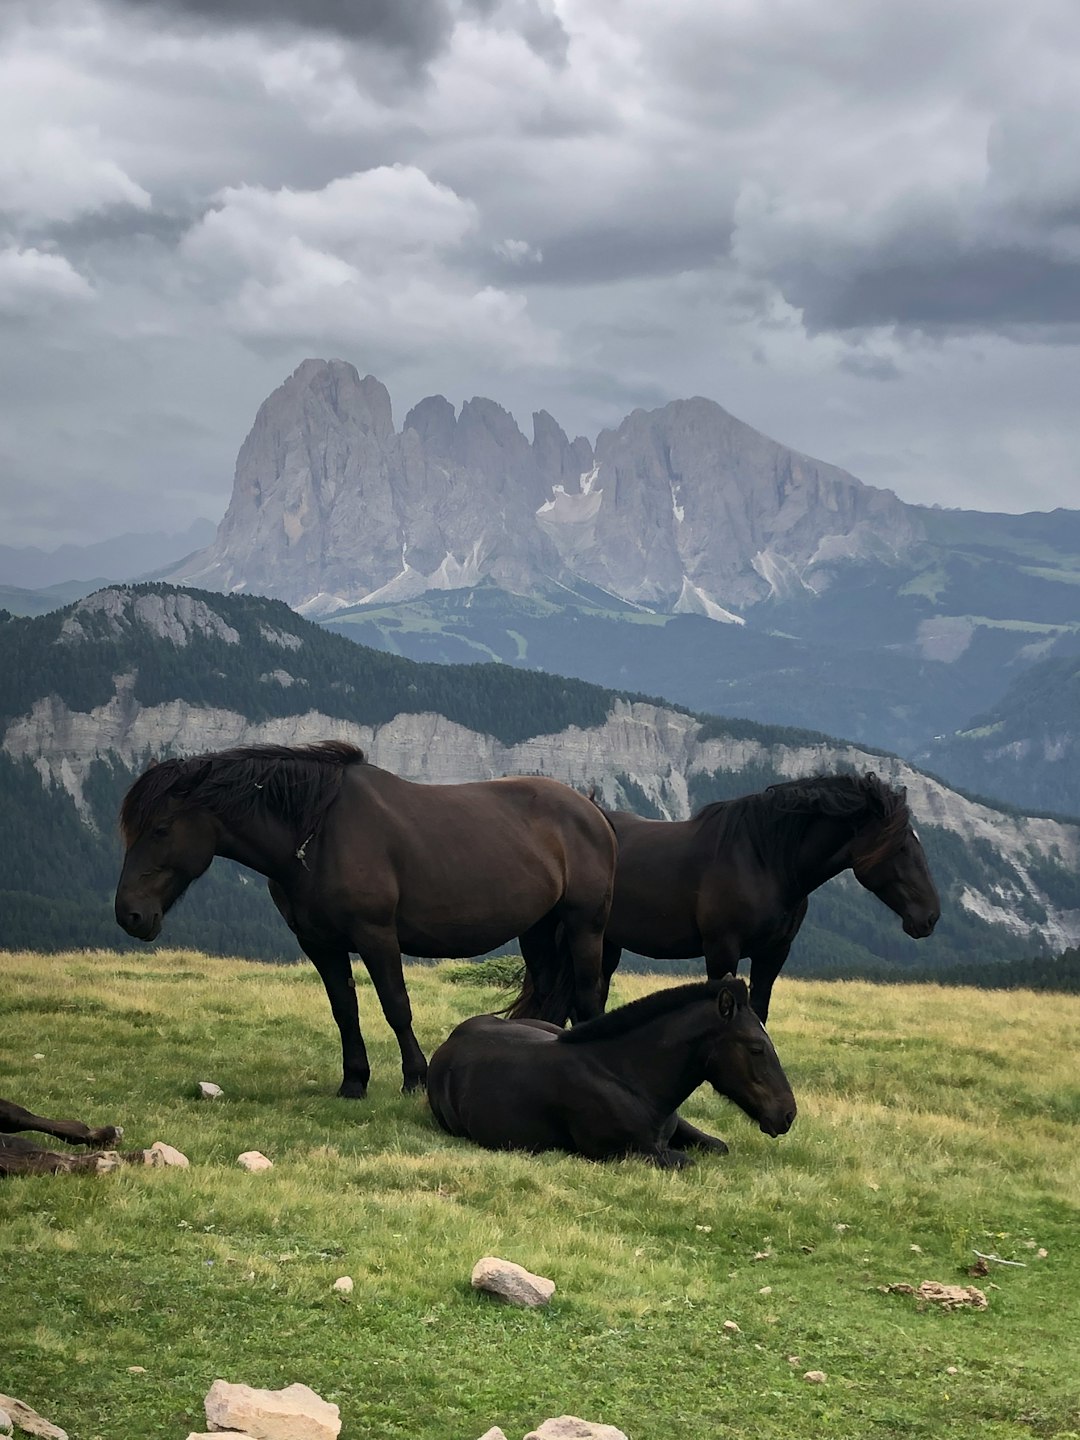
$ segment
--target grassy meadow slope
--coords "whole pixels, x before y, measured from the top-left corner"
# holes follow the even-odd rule
[[[367,1103],[334,1099],[339,1049],[316,973],[161,950],[146,958],[106,953],[0,954],[0,1093],[45,1112],[125,1124],[132,1147],[163,1139],[187,1152],[193,1168],[7,1182],[0,1191],[0,1379],[79,1439],[183,1434],[202,1427],[201,1399],[215,1376],[273,1387],[300,1379],[342,1406],[343,1439],[473,1440],[496,1422],[514,1440],[545,1416],[567,1411],[620,1425],[633,1440],[715,1436],[798,1437],[1075,1437],[1080,1431],[1074,1357],[1080,1313],[1080,1264],[1073,1244],[1080,1183],[1080,1098],[1074,1053],[1080,998],[779,981],[772,1031],[801,1105],[792,1134],[772,1142],[712,1092],[694,1096],[686,1113],[729,1139],[732,1153],[682,1174],[657,1173],[636,1160],[600,1166],[564,1156],[491,1155],[440,1134],[420,1098],[400,1096],[397,1052],[362,971],[357,978],[375,1075]],[[470,1292],[469,1268],[485,1253],[502,1254],[556,1279],[555,1300],[540,1314],[506,1310]],[[973,1246],[1025,1264],[991,1269],[988,1312],[941,1314],[878,1288],[891,1282],[963,1281]],[[498,992],[451,984],[440,968],[409,972],[420,1038],[429,1051],[462,1016],[502,1003]],[[235,1155],[253,1147],[275,1160],[273,1171],[250,1176],[235,1169]],[[655,978],[618,975],[616,1001],[647,992]],[[224,1086],[223,1101],[196,1102],[194,1084],[205,1077]],[[357,1281],[347,1301],[330,1290],[343,1273]],[[829,1375],[819,1388],[800,1378],[813,1368]]]

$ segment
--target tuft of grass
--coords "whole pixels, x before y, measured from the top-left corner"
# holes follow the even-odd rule
[[[515,989],[521,986],[524,975],[524,963],[519,955],[498,955],[480,961],[458,962],[443,962],[438,968],[439,977],[451,984],[505,990]]]
[[[337,1037],[316,972],[155,949],[143,962],[129,954],[0,954],[0,1093],[47,1114],[126,1125],[125,1146],[165,1140],[187,1153],[192,1168],[15,1180],[0,1187],[0,1381],[80,1439],[183,1434],[203,1428],[202,1399],[215,1377],[275,1388],[299,1379],[342,1407],[342,1439],[472,1440],[496,1423],[514,1440],[548,1415],[570,1412],[618,1425],[634,1440],[704,1437],[1005,1440],[1080,1436],[1075,1364],[1080,1266],[1075,1240],[1080,1179],[1080,1083],[1074,1062],[1080,997],[781,980],[771,1030],[801,1106],[792,1134],[772,1142],[711,1091],[694,1095],[684,1113],[733,1147],[681,1174],[660,1173],[635,1160],[599,1166],[569,1156],[490,1154],[440,1133],[420,1096],[401,1097],[398,1052],[359,966],[359,1001],[375,1075],[367,1102],[340,1101]],[[466,1015],[505,1003],[505,991],[454,984],[443,965],[408,972],[420,1040],[429,1051]],[[470,1291],[472,1263],[494,1252],[555,1279],[555,1299],[539,1313],[508,1310]],[[1024,1264],[990,1267],[987,1312],[944,1314],[879,1288],[896,1281],[966,1281],[973,1248]],[[253,1176],[236,1169],[236,1155],[253,1147],[271,1156],[276,1168]],[[614,1004],[666,982],[618,974]],[[223,1086],[223,1100],[193,1099],[200,1078]],[[351,1298],[331,1291],[341,1274],[356,1280]],[[822,1387],[801,1380],[813,1368],[829,1375]]]

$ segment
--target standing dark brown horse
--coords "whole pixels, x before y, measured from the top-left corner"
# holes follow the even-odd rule
[[[129,934],[150,941],[159,934],[165,912],[220,854],[267,876],[271,896],[324,982],[343,1047],[342,1096],[364,1097],[371,1072],[360,1028],[349,952],[362,956],[387,1020],[399,1041],[405,1090],[422,1086],[428,1066],[412,1029],[411,1008],[402,973],[402,951],[419,957],[463,957],[485,953],[518,936],[528,963],[540,968],[549,948],[561,955],[561,970],[572,972],[573,1008],[584,1018],[601,1013],[602,937],[611,903],[616,843],[608,820],[589,800],[553,779],[519,777],[460,785],[414,784],[365,762],[361,751],[342,742],[301,747],[255,746],[153,765],[130,786],[120,818],[127,851],[115,901],[116,920]]]
[[[619,839],[615,894],[604,946],[604,996],[623,949],[652,958],[670,960],[704,956],[708,977],[717,979],[750,957],[750,1004],[763,1022],[767,1019],[772,988],[806,914],[808,894],[845,869],[903,919],[904,932],[917,939],[930,935],[940,915],[940,900],[910,815],[905,792],[868,775],[831,775],[773,785],[761,793],[707,806],[686,822],[651,821],[626,812],[605,812]],[[519,1018],[541,1014],[530,971],[523,992],[509,1013]],[[545,1013],[543,1019],[564,1020],[567,1016]],[[544,977],[549,992],[555,982]]]

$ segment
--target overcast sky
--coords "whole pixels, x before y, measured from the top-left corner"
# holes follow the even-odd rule
[[[702,393],[773,437],[920,503],[1015,510],[1080,505],[1080,6],[1069,0],[430,0],[4,0],[0,7],[0,542],[52,545],[222,516],[237,450],[261,401],[305,356],[342,357],[389,385],[397,420],[425,393],[499,400],[531,435],[531,411],[546,407],[571,432],[594,436],[633,408]]]

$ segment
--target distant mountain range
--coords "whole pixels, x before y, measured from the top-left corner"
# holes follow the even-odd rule
[[[700,397],[633,414],[594,441],[568,438],[549,414],[534,414],[531,442],[499,405],[478,397],[457,411],[440,395],[419,402],[396,429],[386,387],[343,361],[308,360],[262,405],[238,458],[232,500],[217,533],[194,527],[187,537],[125,537],[108,547],[66,548],[47,557],[0,550],[0,583],[53,583],[52,591],[0,591],[0,607],[37,614],[89,591],[86,575],[146,574],[169,546],[155,573],[186,585],[281,598],[334,631],[405,658],[443,663],[489,660],[581,678],[617,690],[659,695],[699,711],[818,730],[903,754],[968,788],[1037,808],[1080,808],[1066,759],[1080,747],[1080,717],[1058,702],[1057,680],[1080,660],[1080,511],[1009,515],[912,507],[836,468],[788,450]]]
[[[901,760],[810,732],[702,716],[630,693],[500,664],[469,667],[419,664],[353,643],[301,618],[281,601],[156,585],[108,588],[47,616],[0,621],[0,802],[0,946],[66,947],[129,944],[115,925],[110,908],[120,860],[114,820],[120,794],[148,758],[267,741],[298,743],[337,736],[361,745],[375,762],[408,777],[437,782],[476,779],[515,772],[548,774],[645,814],[680,817],[704,803],[816,771],[871,768],[906,787],[945,902],[941,924],[929,942],[911,942],[890,913],[846,876],[819,891],[797,943],[793,969],[854,972],[869,965],[937,966],[1055,954],[1080,940],[1080,825],[1026,816],[970,800]],[[219,861],[170,920],[166,941],[233,953],[292,956],[296,948],[256,878]]]
[[[66,544],[51,550],[0,545],[0,605],[16,613],[43,613],[38,600],[52,600],[45,610],[79,597],[71,592],[78,588],[83,595],[109,581],[128,581],[181,561],[186,556],[210,543],[216,531],[210,520],[197,519],[183,533],[130,533],[87,545]],[[27,610],[18,607],[26,602],[35,608]]]
[[[570,441],[549,414],[536,413],[530,443],[509,414],[488,399],[472,399],[457,412],[441,395],[423,400],[396,430],[386,387],[343,362],[308,360],[263,404],[238,458],[232,502],[212,544],[167,574],[179,583],[276,596],[341,633],[410,658],[446,662],[495,659],[667,697],[695,709],[817,729],[932,760],[951,776],[955,750],[934,741],[971,725],[1037,662],[1080,657],[1080,511],[1013,516],[917,507],[764,437],[707,399],[680,400],[653,412],[635,411],[616,430]],[[964,783],[991,789],[977,757],[962,767]],[[1011,794],[1038,804],[1024,788],[1020,765]]]

